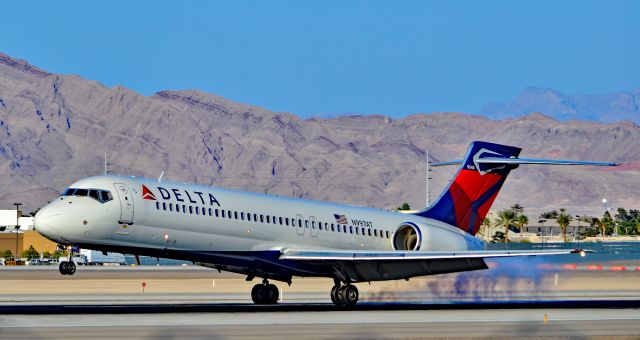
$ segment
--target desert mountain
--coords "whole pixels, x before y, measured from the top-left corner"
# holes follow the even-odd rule
[[[605,122],[613,122],[626,120],[640,122],[640,88],[629,92],[620,92],[604,94],[581,94],[567,95],[552,89],[530,87],[525,89],[515,98],[509,102],[499,102],[487,104],[480,109],[480,113],[495,119],[502,119],[510,117],[520,117],[533,112],[542,112],[560,120],[591,120]]]
[[[517,202],[531,209],[567,207],[574,213],[602,212],[600,200],[606,196],[613,206],[637,207],[640,200],[640,128],[631,122],[601,123],[582,121],[564,122],[536,113],[517,118],[496,121],[480,116],[452,113],[417,114],[401,119],[382,116],[348,116],[329,119],[301,119],[295,115],[233,102],[218,96],[197,91],[161,91],[152,96],[144,96],[122,87],[109,88],[78,76],[53,74],[0,53],[0,208],[9,208],[13,202],[23,202],[28,212],[53,199],[66,187],[80,178],[102,173],[104,152],[108,153],[111,172],[156,178],[164,170],[166,179],[252,191],[392,209],[407,200],[413,207],[423,207],[425,200],[425,153],[428,148],[434,161],[457,159],[463,156],[469,142],[477,139],[523,146],[522,156],[614,161],[626,164],[617,168],[594,168],[525,166],[513,172],[495,203],[498,208]],[[439,168],[432,173],[432,201],[446,184],[455,168]]]

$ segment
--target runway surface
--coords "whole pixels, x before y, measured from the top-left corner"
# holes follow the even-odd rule
[[[487,310],[481,309],[443,310],[422,309],[368,310],[342,311],[338,310],[308,311],[279,311],[275,309],[254,310],[247,305],[246,311],[203,313],[100,314],[73,314],[28,316],[3,314],[0,318],[0,338],[9,339],[145,338],[160,339],[204,338],[295,338],[316,339],[356,338],[362,339],[383,338],[488,338],[545,337],[591,337],[618,338],[626,336],[630,338],[640,333],[640,309],[502,309]]]
[[[352,310],[342,310],[329,303],[328,290],[332,284],[331,280],[310,278],[295,280],[292,287],[277,282],[283,293],[281,304],[274,306],[256,306],[250,303],[249,291],[254,282],[246,282],[242,276],[193,267],[115,267],[83,267],[73,276],[62,276],[53,268],[24,268],[0,268],[0,339],[139,338],[156,339],[211,338],[291,338],[320,339],[353,338],[517,338],[526,337],[549,338],[584,337],[637,339],[640,331],[640,272],[602,273],[596,276],[575,272],[545,272],[532,281],[530,277],[514,278],[458,275],[418,278],[409,282],[398,281],[357,285],[361,292],[362,301]],[[142,292],[141,282],[147,282],[146,291]]]

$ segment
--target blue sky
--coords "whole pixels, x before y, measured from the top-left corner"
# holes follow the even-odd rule
[[[527,86],[549,87],[567,93],[601,93],[640,88],[640,1],[538,1],[122,1],[14,1],[3,3],[0,24],[0,51],[55,73],[77,74],[110,86],[121,85],[148,95],[163,89],[197,89],[278,111],[287,111],[303,116],[351,113],[383,113],[398,117],[418,112],[451,111],[475,112],[486,102],[509,100]]]

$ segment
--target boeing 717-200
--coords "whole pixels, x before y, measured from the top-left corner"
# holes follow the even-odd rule
[[[127,176],[101,175],[76,181],[59,197],[41,209],[35,216],[35,230],[59,244],[96,250],[191,261],[198,265],[246,275],[248,280],[259,277],[263,281],[252,288],[251,297],[256,304],[273,304],[278,302],[279,290],[269,279],[291,283],[293,277],[330,277],[336,282],[330,293],[331,300],[338,306],[353,306],[360,296],[354,283],[374,281],[405,279],[418,276],[486,269],[486,258],[565,254],[578,252],[572,249],[495,251],[485,249],[485,244],[475,235],[509,173],[522,164],[548,164],[610,166],[616,163],[518,158],[521,148],[484,142],[472,142],[463,160],[436,164],[441,165],[461,164],[458,172],[432,206],[411,214],[383,210],[246,192]],[[62,274],[72,274],[77,270],[73,261],[62,261],[59,267]]]

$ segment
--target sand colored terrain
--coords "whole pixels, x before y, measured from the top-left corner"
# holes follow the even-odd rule
[[[357,284],[363,300],[378,301],[490,300],[521,299],[543,299],[564,297],[581,298],[640,298],[640,272],[604,272],[548,271],[534,278],[529,277],[505,276],[492,277],[483,272],[443,275],[415,278],[408,281],[400,280]],[[47,270],[0,270],[0,303],[14,300],[12,296],[47,296],[93,296],[104,298],[114,294],[141,298],[144,284],[144,296],[172,296],[213,295],[223,297],[227,294],[249,299],[249,293],[253,285],[260,282],[257,278],[249,283],[243,276],[193,268],[174,268],[170,270],[135,268],[82,268],[73,276],[61,276],[54,267]],[[295,278],[291,286],[281,282],[274,282],[284,294],[297,297],[310,296],[321,298],[326,297],[334,281],[324,278]]]

